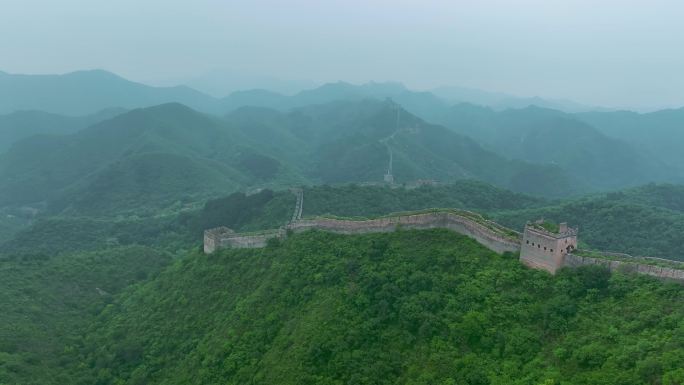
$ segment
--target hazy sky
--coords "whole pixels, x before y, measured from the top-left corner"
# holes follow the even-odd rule
[[[391,1],[355,0],[337,1],[183,0],[0,0],[0,70],[13,73],[61,73],[81,69],[103,68],[134,80],[153,82],[192,77],[207,71],[221,69],[292,79],[363,82],[370,80],[398,80],[414,88],[428,88],[440,85],[458,85],[527,96],[538,95],[607,106],[684,106],[684,0],[565,0]]]

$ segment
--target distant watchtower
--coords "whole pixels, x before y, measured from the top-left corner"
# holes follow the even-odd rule
[[[553,274],[563,265],[565,255],[571,252],[577,248],[577,229],[568,227],[566,223],[562,223],[556,226],[543,220],[539,220],[532,223],[528,222],[525,227],[521,246],[520,257],[521,262],[530,267],[539,269],[543,269]]]

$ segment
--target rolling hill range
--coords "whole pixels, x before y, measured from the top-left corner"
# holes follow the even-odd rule
[[[491,109],[467,104],[460,104],[449,108],[441,117],[434,117],[436,121],[458,132],[471,137],[487,148],[506,157],[541,164],[553,164],[559,166],[571,175],[598,190],[617,189],[652,182],[670,181],[681,182],[684,178],[684,168],[677,167],[648,151],[644,151],[623,139],[608,134],[580,120],[576,116],[553,110],[535,107],[497,112]]]
[[[179,104],[169,104],[151,108],[135,110],[100,123],[71,135],[59,136],[37,136],[21,141],[0,157],[1,205],[17,205],[48,201],[53,210],[74,209],[78,211],[124,210],[128,208],[146,208],[153,210],[188,196],[207,196],[220,192],[228,192],[264,180],[295,184],[301,181],[275,160],[259,155],[252,142],[236,130],[232,130],[220,119],[199,113]]]
[[[307,169],[311,162],[292,156],[291,146],[304,147],[318,164],[320,173],[331,176],[319,180],[330,182],[344,180],[369,180],[379,169],[367,170],[351,179],[344,174],[359,172],[360,165],[352,164],[359,159],[374,165],[379,161],[382,150],[379,146],[362,149],[354,140],[368,139],[361,136],[346,135],[347,145],[368,153],[349,154],[350,158],[337,158],[340,162],[317,158],[310,143],[302,143],[273,125],[299,125],[303,122],[277,118],[276,110],[289,116],[294,111],[315,111],[317,105],[335,103],[361,103],[368,99],[383,100],[389,97],[411,114],[427,122],[439,124],[473,139],[485,149],[507,159],[535,164],[536,170],[514,183],[510,166],[504,167],[498,181],[489,176],[484,179],[515,190],[548,195],[544,188],[536,192],[524,187],[533,175],[543,175],[542,179],[556,178],[554,183],[560,187],[552,195],[568,195],[578,192],[617,189],[653,182],[684,182],[684,158],[679,148],[684,146],[684,138],[679,129],[684,121],[682,110],[668,110],[647,114],[627,112],[585,112],[570,114],[540,107],[524,107],[536,103],[542,106],[564,108],[569,111],[585,110],[580,106],[570,107],[533,99],[510,105],[525,108],[500,110],[501,104],[509,96],[476,92],[453,87],[437,89],[433,93],[412,91],[399,83],[371,83],[357,85],[341,82],[327,84],[289,96],[265,90],[238,91],[220,100],[185,87],[151,87],[129,81],[110,73],[98,70],[77,72],[64,75],[13,75],[0,73],[0,113],[26,109],[71,115],[88,115],[105,108],[122,107],[131,109],[173,102],[184,104],[198,111],[220,115],[227,113],[240,124],[259,125],[255,130],[271,128],[276,137],[286,141],[271,147],[275,159]],[[82,128],[87,119],[77,123],[66,118],[51,117],[52,127],[45,126],[49,115],[22,112],[0,118],[0,151],[18,139],[45,132],[63,133]],[[480,178],[484,170],[473,172],[470,166],[457,171],[439,151],[434,162],[415,145],[411,153],[398,154],[397,161],[408,179],[424,172],[426,167],[415,165],[429,161],[434,171],[421,178],[451,178],[460,174]],[[493,109],[466,104],[452,104],[463,100],[492,105]],[[397,143],[407,139],[405,134],[394,136]],[[305,170],[309,177],[318,177],[315,171]],[[232,114],[246,106],[252,110]],[[251,136],[251,129],[240,129]],[[464,156],[467,151],[455,146]],[[317,124],[329,124],[318,119]],[[449,169],[436,170],[444,165]],[[318,146],[323,150],[337,150]]]
[[[232,94],[222,101],[230,111],[246,105],[276,109],[285,112],[294,108],[305,108],[311,104],[338,101],[355,101],[390,98],[412,114],[432,123],[440,124],[461,134],[472,138],[486,149],[509,159],[559,167],[579,184],[578,190],[597,190],[618,189],[650,182],[668,182],[681,183],[684,179],[684,161],[678,149],[684,145],[684,140],[679,129],[684,123],[681,110],[664,111],[648,114],[639,114],[628,112],[599,112],[567,113],[553,109],[530,106],[535,101],[519,104],[523,108],[501,110],[464,103],[453,105],[447,97],[441,98],[432,93],[412,91],[397,83],[370,83],[358,86],[341,82],[328,84],[290,96],[285,96],[262,90],[245,91]],[[555,106],[541,101],[540,106]],[[583,110],[579,107],[568,111]]]
[[[111,212],[145,207],[149,212],[179,201],[192,201],[240,189],[274,186],[290,186],[310,181],[332,183],[380,181],[388,166],[391,149],[396,180],[400,183],[420,179],[451,181],[459,179],[479,179],[521,192],[552,196],[561,196],[582,190],[558,168],[505,159],[483,149],[473,140],[440,126],[429,124],[401,109],[393,103],[367,100],[359,102],[338,102],[301,108],[287,113],[253,108],[241,109],[222,119],[200,113],[179,104],[169,104],[131,111],[70,135],[55,136],[45,135],[31,137],[21,141],[0,157],[0,206],[15,206],[47,202],[52,211],[73,210],[77,212]]]

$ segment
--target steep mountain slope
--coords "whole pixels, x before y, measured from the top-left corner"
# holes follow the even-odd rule
[[[497,112],[490,109],[466,104],[462,104],[453,107],[447,112],[436,120],[457,131],[478,140],[486,147],[509,158],[522,160],[539,164],[554,164],[564,169],[571,175],[596,189],[616,189],[650,182],[683,180],[683,175],[680,171],[668,167],[656,157],[650,156],[624,141],[607,136],[591,126],[578,120],[573,116],[558,111],[535,107]]]
[[[48,113],[40,111],[20,111],[5,115],[0,115],[0,153],[7,150],[15,143],[22,139],[39,134],[70,134],[102,121],[107,120],[126,111],[122,109],[106,109],[94,114],[76,117]]]
[[[153,87],[129,81],[111,73],[100,70],[81,71],[60,75],[19,75],[0,73],[0,113],[9,113],[22,110],[36,110],[65,115],[87,115],[104,109],[116,107],[131,109],[173,102],[181,103],[201,111],[218,113],[222,110],[218,100],[187,87]]]
[[[190,254],[155,279],[121,295],[101,315],[77,349],[79,366],[71,365],[65,375],[74,383],[223,384],[434,384],[625,384],[652,383],[675,384],[682,379],[683,308],[684,291],[680,285],[667,285],[648,278],[630,278],[595,268],[561,272],[557,277],[524,268],[515,258],[497,255],[468,238],[446,231],[433,230],[350,236],[313,232],[294,236],[282,244],[259,250],[229,250],[213,255]]]

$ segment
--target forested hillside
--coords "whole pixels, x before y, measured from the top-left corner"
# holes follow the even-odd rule
[[[78,366],[70,347],[82,338],[82,333],[102,310],[126,287],[134,283],[151,279],[171,261],[171,256],[167,253],[147,247],[133,246],[129,247],[110,247],[90,252],[74,252],[53,257],[40,253],[0,256],[0,384],[63,384],[70,383],[65,373],[66,366]]]
[[[607,276],[599,271],[568,272],[554,278],[522,268],[515,256],[499,257],[470,240],[448,232],[411,232],[350,238],[318,233],[304,234],[264,250],[236,250],[209,257],[198,254],[204,229],[223,225],[242,232],[277,227],[289,221],[296,198],[290,191],[263,190],[254,194],[237,193],[207,202],[204,206],[155,217],[97,218],[65,215],[40,219],[0,245],[1,334],[9,336],[0,348],[0,383],[116,383],[115,378],[129,378],[131,383],[186,383],[245,382],[267,383],[277,376],[285,383],[305,379],[315,382],[428,383],[453,377],[456,383],[542,383],[546,378],[587,384],[623,370],[613,383],[639,383],[651,378],[675,385],[681,376],[676,370],[678,332],[667,319],[677,319],[682,290],[646,278]],[[543,216],[580,225],[580,240],[594,247],[672,258],[684,219],[681,214],[683,193],[678,186],[656,185],[578,200],[553,202],[514,193],[474,180],[408,189],[373,186],[319,186],[304,189],[305,215],[375,216],[430,207],[453,207],[479,211],[518,230],[526,220]],[[632,216],[654,226],[652,231],[625,225],[621,220]],[[329,325],[331,319],[344,320],[339,329],[317,328],[312,325]],[[655,324],[644,316],[655,313],[672,315]],[[646,341],[651,345],[647,353],[629,353]],[[379,352],[392,339],[393,356]],[[511,305],[505,317],[500,315],[502,301]],[[393,302],[371,293],[392,293]],[[370,330],[379,330],[383,337],[369,338]],[[169,271],[163,268],[174,256],[177,260]],[[597,312],[603,315],[599,322],[588,316]],[[648,325],[638,333],[630,325]],[[594,337],[608,331],[611,339]],[[194,373],[191,380],[180,373]]]
[[[0,385],[684,385],[684,70],[684,3],[671,2],[507,1],[94,1],[3,0],[0,6]]]
[[[314,232],[295,236],[282,244],[263,249],[224,251],[216,255],[189,254],[154,280],[123,294],[103,310],[84,338],[69,345],[79,364],[65,372],[72,383],[193,384],[219,383],[234,384],[328,384],[347,383],[370,384],[599,384],[681,383],[684,336],[681,322],[683,307],[671,305],[684,301],[682,286],[644,278],[613,276],[600,269],[567,270],[555,277],[522,267],[514,256],[498,256],[470,239],[447,231],[434,230],[360,236],[343,236]]]

